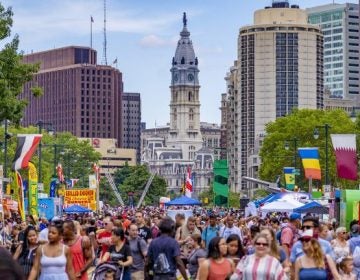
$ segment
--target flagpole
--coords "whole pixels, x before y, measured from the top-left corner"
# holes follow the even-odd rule
[[[92,50],[93,40],[93,33],[92,35],[93,31],[92,30],[93,18],[94,17],[90,16],[90,47]]]

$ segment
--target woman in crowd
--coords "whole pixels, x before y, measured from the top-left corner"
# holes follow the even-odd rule
[[[111,241],[112,239],[112,244],[102,258],[101,263],[105,262],[109,260],[113,262],[116,262],[123,271],[123,280],[130,280],[130,266],[132,265],[133,261],[131,254],[130,246],[126,242],[124,229],[120,228],[115,228],[112,232]]]
[[[13,258],[18,261],[23,270],[24,274],[26,278],[27,279],[29,275],[32,268],[35,257],[36,250],[38,246],[37,239],[37,234],[35,228],[32,226],[28,226],[25,231],[24,233],[24,237],[25,239],[23,243],[18,246],[14,255]]]
[[[206,252],[201,246],[202,241],[201,236],[200,234],[192,234],[191,237],[190,242],[189,242],[193,249],[190,253],[188,257],[188,269],[192,279],[196,279],[198,269],[201,262],[205,260],[206,256]]]
[[[331,241],[331,244],[334,251],[335,257],[335,262],[337,262],[342,258],[346,257],[350,255],[350,251],[349,242],[346,240],[347,236],[346,228],[344,227],[339,227],[338,229],[337,227],[335,234],[336,234],[336,238]]]
[[[279,246],[277,241],[276,239],[275,232],[270,228],[264,228],[261,232],[262,234],[266,235],[269,241],[270,241],[270,245],[269,247],[270,251],[269,254],[277,259],[282,265],[286,273],[290,271],[290,264],[288,260],[287,259],[286,253],[283,248]]]
[[[240,261],[236,268],[235,273],[231,277],[232,280],[240,279],[253,280],[283,280],[288,279],[283,268],[279,261],[274,257],[270,255],[270,241],[265,234],[258,234],[254,239],[254,243],[255,253],[251,255],[248,255]]]
[[[245,250],[244,249],[241,241],[239,236],[236,234],[230,234],[226,241],[227,245],[227,258],[228,258],[232,259],[235,264],[236,265],[245,254]]]
[[[326,267],[328,265],[332,275],[333,279],[341,279],[338,273],[335,265],[333,261],[330,256],[323,254],[321,247],[318,240],[313,237],[313,230],[307,230],[301,235],[300,239],[304,253],[304,255],[298,258],[295,263],[295,280],[305,280],[309,279],[314,280],[327,280],[329,276]]]
[[[332,237],[330,233],[329,227],[328,224],[324,223],[320,223],[319,228],[319,238],[329,241],[331,241]]]
[[[225,239],[218,237],[214,237],[210,242],[208,248],[208,252],[207,259],[203,261],[200,265],[199,270],[199,275],[198,280],[224,280],[228,278],[232,274],[234,269],[234,265],[233,261],[225,257],[227,253],[227,245]]]
[[[41,268],[40,280],[67,280],[65,279],[75,280],[74,272],[72,264],[72,260],[69,248],[61,242],[63,233],[62,224],[58,223],[59,224],[50,224],[48,237],[49,243],[45,245],[39,246],[36,251],[36,254],[33,266],[29,276],[28,280],[33,280],[38,279],[38,275]]]

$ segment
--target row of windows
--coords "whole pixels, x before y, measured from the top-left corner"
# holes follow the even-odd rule
[[[343,14],[342,11],[338,11],[334,12],[325,12],[320,14],[312,15],[309,16],[309,22],[312,24],[319,24],[319,23],[332,21],[339,20],[343,18]]]
[[[99,91],[91,90],[81,90],[81,96],[90,95],[91,92],[91,96],[98,96],[98,97],[102,96],[106,96],[106,93],[108,97],[112,96],[112,92],[110,91],[103,91],[97,90]]]
[[[81,83],[81,87],[82,89],[86,88],[89,89],[90,87],[90,84],[88,83],[84,84],[86,83]],[[99,84],[92,84],[92,87],[90,88],[94,89],[101,89],[101,85]],[[111,84],[105,85],[107,84],[103,84],[102,89],[111,89]]]
[[[111,79],[112,78],[108,77],[109,78],[103,77],[102,82],[104,83],[109,82],[107,83],[111,83]],[[90,77],[88,76],[87,75],[85,79],[85,76],[81,76],[81,81],[85,81],[85,80],[89,82],[90,81]],[[91,80],[93,82],[95,82],[96,79],[96,82],[101,82],[101,78],[99,77],[98,77],[95,79],[94,75]]]
[[[86,73],[88,75],[92,74],[93,75],[99,75],[103,74],[101,75],[106,75],[111,76],[111,70],[99,70],[91,69],[93,70],[88,69],[84,70],[86,69],[81,69],[81,74],[85,74]]]
[[[342,39],[342,35],[334,35],[336,36],[332,36],[326,37],[324,38],[324,42],[339,41],[343,40]]]
[[[336,63],[332,64],[326,64],[324,65],[324,69],[338,68],[342,68],[343,67],[343,63]]]
[[[85,137],[88,138],[92,137],[107,138],[111,138],[111,134],[109,133],[101,133],[97,132],[96,135],[93,133],[90,134],[89,132],[81,131],[81,137]]]

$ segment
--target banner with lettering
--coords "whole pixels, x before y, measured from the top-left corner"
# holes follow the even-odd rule
[[[29,161],[28,168],[28,178],[29,176],[28,183],[29,204],[29,214],[38,217],[38,177],[36,168],[34,164],[30,162]]]
[[[85,189],[77,189],[65,190],[64,193],[64,206],[67,207],[74,204],[83,206],[90,209],[94,211],[96,211],[96,191],[97,190],[84,188]]]

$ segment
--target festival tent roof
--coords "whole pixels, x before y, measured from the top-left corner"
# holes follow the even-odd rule
[[[177,205],[201,205],[201,204],[198,200],[191,198],[187,197],[183,195],[183,196],[176,198],[170,201],[165,203],[166,206]]]
[[[285,198],[287,199],[279,199],[279,200],[268,203],[264,206],[260,208],[261,211],[266,212],[292,212],[293,210],[294,209],[303,206],[304,204],[299,202],[295,200],[290,198]]]
[[[293,210],[295,211],[293,212],[302,213],[308,213],[323,214],[327,214],[329,213],[329,209],[326,207],[317,202],[313,201]]]
[[[91,212],[91,210],[85,207],[78,205],[74,205],[70,206],[64,209],[64,212],[67,213],[87,213]]]

